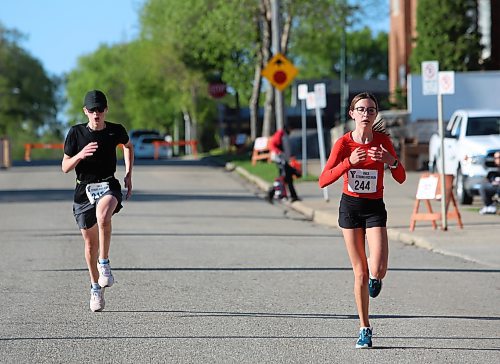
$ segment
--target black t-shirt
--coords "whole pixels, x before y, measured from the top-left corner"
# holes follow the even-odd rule
[[[105,122],[106,127],[98,131],[93,131],[84,124],[79,124],[71,127],[67,135],[64,146],[64,153],[69,156],[72,157],[82,150],[85,146],[91,142],[98,142],[98,147],[93,155],[82,160],[76,165],[75,170],[78,179],[82,185],[100,181],[114,175],[116,168],[117,161],[116,154],[116,147],[120,144],[126,144],[129,139],[128,135],[124,127],[119,124],[109,122]],[[75,191],[75,202],[79,202],[83,197],[80,192]],[[118,183],[118,190],[120,188]]]

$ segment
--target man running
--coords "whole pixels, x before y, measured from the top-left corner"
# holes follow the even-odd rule
[[[125,166],[124,186],[127,190],[126,199],[130,198],[132,191],[132,171],[134,158],[133,147],[126,130],[122,125],[105,121],[108,108],[106,96],[102,91],[92,90],[85,95],[83,111],[88,119],[87,123],[79,124],[71,127],[67,135],[64,146],[64,156],[62,162],[62,171],[66,173],[74,169],[76,173],[76,184],[74,196],[73,213],[84,240],[85,246],[85,257],[90,276],[91,288],[90,309],[95,312],[103,310],[105,305],[104,294],[104,287],[111,287],[114,282],[109,263],[109,253],[111,237],[111,223],[112,215],[119,212],[122,207],[122,195],[120,182],[115,178],[117,160],[116,153],[116,147],[122,143]]]

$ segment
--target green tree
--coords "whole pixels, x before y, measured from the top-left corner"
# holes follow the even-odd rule
[[[456,1],[452,0],[419,0],[417,10],[417,30],[416,45],[410,58],[410,64],[412,72],[420,74],[422,61],[433,60],[439,61],[440,69],[445,70],[463,71],[478,70],[481,54],[480,35],[477,22],[477,0],[471,0]]]
[[[33,142],[45,135],[61,138],[62,134],[60,124],[56,121],[57,111],[57,102],[56,93],[58,85],[57,79],[49,77],[38,60],[34,58],[20,46],[24,36],[16,30],[5,29],[0,23],[0,135],[8,135],[13,142],[15,156],[19,156],[19,150],[24,142]]]
[[[181,1],[177,0],[149,0],[145,5],[141,13],[141,42],[151,42],[151,47],[154,51],[151,56],[155,63],[154,68],[164,76],[166,88],[170,91],[173,106],[181,113],[184,121],[192,126],[193,133],[192,138],[196,138],[198,133],[203,133],[199,128],[206,129],[209,122],[215,123],[215,104],[208,99],[208,86],[207,81],[215,74],[221,75],[228,59],[242,59],[242,52],[231,47],[230,32],[226,34],[226,42],[216,37],[230,18],[224,17],[226,21],[219,22],[223,1],[219,0],[210,1],[194,0]],[[239,72],[244,75],[243,68]]]
[[[126,44],[113,46],[102,45],[93,53],[83,56],[78,59],[76,68],[66,75],[66,91],[68,102],[67,114],[70,119],[72,124],[85,121],[85,116],[83,113],[83,100],[86,92],[93,89],[99,89],[107,94],[109,101],[109,112],[108,116],[110,120],[115,120],[127,126],[131,124],[124,107],[124,100],[126,87],[126,83],[123,77],[128,53],[127,52],[128,46]]]
[[[69,102],[68,113],[73,122],[85,122],[82,111],[84,94],[91,89],[100,89],[108,95],[109,103],[108,120],[122,123],[129,128],[153,128],[172,133],[175,121],[181,119],[181,115],[187,116],[197,126],[196,116],[201,115],[204,119],[207,115],[206,94],[206,84],[199,71],[189,70],[184,63],[179,60],[172,44],[158,43],[146,38],[129,43],[110,46],[102,45],[93,53],[80,57],[76,68],[68,74],[66,87]],[[190,137],[196,138],[195,134]]]
[[[322,31],[319,36],[312,26],[304,25],[298,32],[292,42],[293,55],[298,61],[301,71],[300,77],[304,79],[311,78],[331,78],[338,79],[340,71],[340,57],[341,35],[339,30],[329,29]],[[381,32],[374,36],[368,26],[358,30],[349,31],[346,35],[346,73],[349,79],[365,79],[386,78],[388,73],[388,33]]]
[[[181,119],[193,125],[194,129],[214,130],[216,103],[207,96],[207,83],[214,79],[220,79],[228,84],[231,94],[223,99],[223,103],[249,105],[252,117],[252,131],[256,131],[258,106],[264,104],[260,100],[262,77],[260,72],[271,56],[271,0],[147,0],[141,11],[141,30],[139,39],[129,44],[111,47],[102,46],[93,54],[83,57],[68,79],[68,94],[73,101],[70,111],[75,117],[81,114],[81,98],[86,89],[100,87],[104,91],[115,90],[110,116],[123,122],[130,127],[141,127],[161,125],[170,130],[174,120]],[[290,57],[296,60],[301,71],[301,76],[319,77],[334,75],[338,72],[339,24],[345,4],[340,0],[320,0],[313,2],[302,0],[281,0],[282,26],[281,50],[286,54],[290,48]],[[348,64],[351,74],[362,77],[378,77],[385,73],[386,60],[382,55],[387,48],[385,34],[373,39],[369,29],[362,29],[347,37],[353,54]],[[269,87],[265,102],[267,116],[271,115],[275,91]],[[347,16],[354,18],[355,8],[350,7]],[[313,37],[313,42],[308,38],[300,39],[304,35]],[[117,107],[121,110],[121,115],[115,114]],[[326,66],[318,69],[317,64]],[[311,43],[321,47],[311,47]]]

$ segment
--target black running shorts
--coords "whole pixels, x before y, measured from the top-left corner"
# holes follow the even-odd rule
[[[387,221],[387,213],[383,199],[369,199],[350,196],[343,193],[340,202],[338,223],[341,228],[352,229],[359,228],[386,227]]]
[[[89,201],[82,203],[73,203],[73,213],[78,226],[81,229],[88,229],[92,227],[97,223],[96,210],[96,205],[100,202],[97,200],[95,204],[91,204]],[[114,214],[119,212],[123,206],[121,205],[122,199],[122,195],[121,191],[110,190],[104,195],[112,195],[118,200],[118,204],[113,213]]]

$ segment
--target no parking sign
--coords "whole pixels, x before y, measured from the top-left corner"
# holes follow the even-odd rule
[[[438,85],[439,61],[425,61],[421,63],[422,81],[422,87],[423,95],[434,95],[438,94]]]
[[[455,76],[454,71],[440,71],[439,74],[439,93],[442,94],[454,94],[454,84]]]

